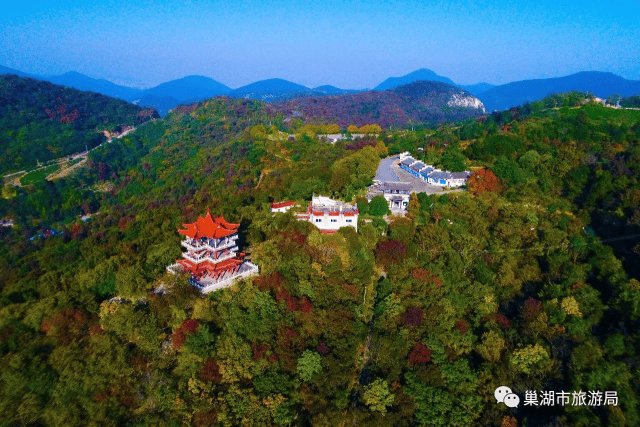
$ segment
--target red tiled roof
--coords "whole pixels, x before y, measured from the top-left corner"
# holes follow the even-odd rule
[[[285,207],[289,206],[293,206],[295,203],[292,201],[284,201],[282,202],[275,202],[271,203],[271,205],[272,209],[276,209]]]
[[[229,223],[221,216],[216,218],[212,218],[208,208],[207,213],[204,217],[199,217],[196,222],[182,225],[187,229],[183,230],[178,229],[178,232],[186,236],[196,239],[205,237],[217,239],[237,233],[237,229],[240,224],[235,224]]]
[[[338,231],[336,230],[320,230],[320,233],[323,234],[334,234]]]
[[[224,261],[217,263],[213,263],[207,260],[207,261],[197,264],[195,264],[188,260],[184,259],[176,260],[185,270],[195,274],[204,273],[206,270],[210,273],[219,273],[225,271],[231,270],[243,263],[243,260],[235,258],[233,259],[228,259]]]

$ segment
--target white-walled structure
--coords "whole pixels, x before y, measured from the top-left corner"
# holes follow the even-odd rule
[[[313,196],[310,204],[305,214],[298,214],[298,219],[308,221],[312,223],[324,233],[335,233],[339,228],[349,226],[353,227],[357,230],[357,224],[359,212],[357,208],[352,205],[337,201],[327,197],[321,196]]]
[[[383,195],[389,203],[389,207],[392,212],[403,212],[407,210],[412,190],[411,184],[403,182],[385,182],[383,185]]]
[[[430,184],[445,187],[457,187],[465,185],[471,173],[470,171],[458,172],[454,172],[444,171],[437,169],[430,165],[427,165],[407,155],[399,164],[400,168],[418,178],[421,179]]]
[[[277,212],[283,213],[295,206],[295,203],[291,201],[285,201],[281,202],[275,202],[271,203],[271,211],[272,213]]]

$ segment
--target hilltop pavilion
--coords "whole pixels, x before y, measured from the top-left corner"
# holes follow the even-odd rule
[[[184,272],[190,274],[190,281],[204,293],[207,293],[230,286],[238,279],[258,274],[258,267],[250,262],[244,259],[244,253],[235,253],[238,249],[236,242],[238,235],[238,228],[240,224],[233,224],[226,221],[223,216],[214,218],[207,209],[207,214],[193,223],[183,224],[184,230],[178,229],[179,233],[186,237],[180,244],[188,250],[182,254],[183,258],[176,261],[177,263],[166,268],[172,273]]]

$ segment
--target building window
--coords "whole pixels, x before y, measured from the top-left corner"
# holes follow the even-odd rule
[[[337,220],[335,219],[331,219],[332,224],[333,223],[337,222]]]
[[[347,223],[351,223],[353,221],[351,219],[347,219],[346,221]]]
[[[315,222],[322,222],[322,219],[316,219]]]

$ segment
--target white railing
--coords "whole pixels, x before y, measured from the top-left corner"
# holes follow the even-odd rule
[[[237,234],[227,239],[227,241],[217,246],[213,246],[207,242],[201,242],[195,241],[191,239],[186,239],[181,241],[181,245],[190,250],[196,251],[204,249],[213,250],[219,250],[236,245],[235,240],[237,240]]]
[[[211,292],[231,286],[236,281],[242,278],[253,276],[259,274],[259,268],[255,265],[249,262],[247,262],[244,264],[249,266],[249,270],[217,281],[212,283],[207,283],[206,286],[200,286],[201,291],[206,294]]]
[[[208,260],[213,263],[218,263],[225,260],[236,257],[236,253],[232,250],[230,253],[224,256],[222,256],[216,259],[209,256],[205,256],[197,258],[192,256],[187,253],[183,253],[183,257],[196,264],[198,264]]]

